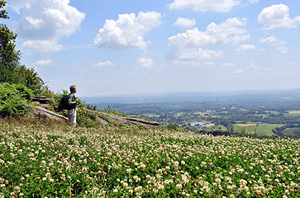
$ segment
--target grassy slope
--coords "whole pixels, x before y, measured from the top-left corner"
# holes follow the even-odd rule
[[[132,125],[120,128],[112,127],[83,128],[79,127],[73,128],[51,124],[45,125],[40,123],[16,122],[11,123],[0,121],[0,196],[18,195],[23,194],[24,197],[68,197],[72,194],[76,197],[191,197],[203,196],[208,197],[268,197],[272,196],[281,197],[286,194],[291,197],[300,197],[298,171],[300,155],[299,140],[263,140],[238,137],[217,137],[172,131],[161,128],[157,129],[141,129]]]
[[[235,123],[234,125],[234,131],[237,132],[242,132],[244,129],[245,127],[247,133],[248,132],[252,132],[256,131],[258,136],[269,136],[273,135],[273,134],[272,130],[276,128],[277,127],[281,127],[284,125],[280,124],[259,124],[259,126],[245,126],[247,127],[237,126]]]

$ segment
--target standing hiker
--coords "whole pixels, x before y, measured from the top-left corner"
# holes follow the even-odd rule
[[[75,94],[77,91],[76,87],[75,85],[71,85],[70,87],[70,91],[68,103],[70,106],[68,110],[69,118],[69,122],[73,125],[71,126],[75,126],[76,124],[76,105],[78,101],[78,99],[76,99]]]

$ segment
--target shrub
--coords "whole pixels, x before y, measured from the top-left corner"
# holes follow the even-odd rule
[[[171,123],[170,122],[167,126],[168,129],[171,130],[179,131],[179,129],[176,124]]]
[[[23,115],[27,113],[28,111],[28,106],[30,102],[32,95],[32,90],[28,89],[26,86],[19,84],[18,85],[14,84],[4,83],[0,83],[0,116],[3,117],[12,116]]]

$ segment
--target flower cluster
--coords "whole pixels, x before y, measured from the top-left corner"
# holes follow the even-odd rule
[[[176,132],[165,129],[141,129],[137,126],[128,126],[121,128],[100,127],[96,128],[70,128],[66,126],[51,127],[42,125],[9,123],[1,122],[0,129],[0,197],[109,197],[202,197],[266,197],[270,196],[283,197],[299,197],[300,173],[299,163],[300,157],[299,140],[293,139],[255,139],[243,137],[216,137],[191,133]]]

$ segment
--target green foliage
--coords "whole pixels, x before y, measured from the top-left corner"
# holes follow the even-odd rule
[[[19,84],[18,85],[14,84],[4,83],[0,83],[0,116],[3,117],[12,116],[23,115],[27,113],[28,109],[29,102],[31,98],[32,94],[32,90],[29,89],[23,85]]]
[[[37,91],[39,92],[35,93],[39,96],[45,96],[49,98],[53,98],[55,95],[55,93],[48,88],[50,87],[43,85],[45,86],[42,86],[40,90]]]
[[[8,14],[6,10],[1,10],[0,13],[0,18],[6,19],[10,18],[8,16]],[[6,3],[8,3],[4,0],[0,0],[0,7],[1,9],[5,7],[6,7]]]
[[[16,76],[13,71],[17,66],[18,68],[20,57],[20,52],[15,50],[15,43],[17,35],[10,31],[8,27],[4,24],[0,24],[0,67],[1,71],[0,82],[6,82],[15,83]],[[7,19],[9,18],[7,14],[6,10],[1,10],[0,18]],[[0,7],[1,9],[5,7],[6,5],[6,1],[2,0],[0,2]],[[11,78],[9,78],[8,74],[15,76]],[[13,73],[8,72],[12,70]]]
[[[79,126],[90,127],[94,127],[99,126],[99,124],[97,120],[96,121],[97,115],[95,113],[91,113],[86,111],[84,108],[80,107],[79,107],[77,111],[77,125]]]
[[[20,51],[15,49],[16,46],[15,41],[16,43],[17,34],[15,34],[4,24],[0,24],[0,83],[3,82],[18,84],[20,83],[35,91],[36,93],[42,90],[43,85],[44,87],[44,82],[38,75],[34,70],[34,68],[28,68],[23,65],[19,64],[21,54]],[[8,14],[6,10],[0,10],[0,18],[4,19],[8,19]],[[6,5],[6,1],[2,0],[0,2],[0,8],[3,9]]]
[[[8,69],[2,64],[1,59],[0,62],[0,83],[2,82],[6,82],[13,83],[15,84],[19,82],[19,78],[16,74],[16,73]]]
[[[107,113],[115,115],[123,116],[125,117],[128,115],[124,114],[121,114],[123,113],[116,111],[118,110],[113,110],[108,104],[108,107],[106,108],[104,108],[104,112]]]
[[[25,85],[27,87],[33,90],[36,90],[36,92],[40,92],[41,91],[44,84],[44,81],[38,75],[35,71],[33,67],[32,68],[28,68],[23,65],[21,65],[15,69],[16,74],[18,75],[20,79],[20,83]]]
[[[173,130],[178,131],[179,129],[176,124],[170,123],[167,125],[167,127],[169,130]]]

